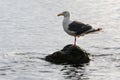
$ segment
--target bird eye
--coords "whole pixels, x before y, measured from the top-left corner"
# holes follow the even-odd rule
[[[62,12],[66,14],[68,12]]]
[[[65,15],[67,12],[64,12]]]

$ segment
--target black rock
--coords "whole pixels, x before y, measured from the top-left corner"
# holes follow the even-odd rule
[[[64,63],[71,64],[79,64],[88,63],[90,60],[87,52],[79,47],[80,46],[74,46],[70,44],[70,45],[65,46],[62,50],[55,52],[54,53],[47,56],[46,56],[45,60],[53,63],[60,64]]]

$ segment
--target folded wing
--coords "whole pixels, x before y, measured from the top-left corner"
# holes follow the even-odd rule
[[[92,29],[92,26],[88,25],[90,24],[85,24],[77,21],[73,21],[70,25],[69,23],[69,28],[67,28],[71,31],[77,32],[75,33],[78,35],[82,34]]]

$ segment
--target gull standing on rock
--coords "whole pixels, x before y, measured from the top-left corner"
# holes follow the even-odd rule
[[[100,28],[96,29],[92,28],[92,26],[88,24],[85,24],[81,22],[75,21],[71,21],[70,18],[70,13],[67,11],[65,11],[61,13],[56,16],[64,16],[63,23],[63,27],[65,32],[70,35],[75,37],[74,41],[74,45],[76,45],[76,37],[79,37],[84,35],[90,33],[94,32],[99,31],[102,29]]]

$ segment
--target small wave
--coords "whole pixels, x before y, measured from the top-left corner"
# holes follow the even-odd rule
[[[113,49],[116,50],[120,49],[120,47],[100,47],[92,46],[93,48],[97,48],[107,50]]]
[[[27,52],[23,53],[16,53],[16,55],[32,55],[30,54],[34,55],[32,54],[36,55],[34,54],[40,54],[42,53],[30,52]]]
[[[120,47],[106,47],[102,49],[108,50],[111,49],[117,50],[120,49]]]
[[[91,55],[96,57],[107,56],[112,56],[114,54],[101,54],[97,55]]]

